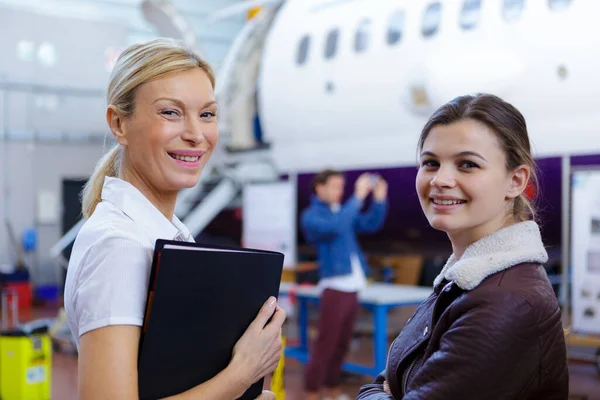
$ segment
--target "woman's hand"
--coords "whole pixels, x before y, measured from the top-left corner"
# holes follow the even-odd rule
[[[262,394],[255,400],[276,400],[276,395],[272,392],[267,390],[263,390]]]
[[[385,392],[391,395],[392,394],[388,383],[387,381],[384,381],[383,386]]]
[[[270,297],[259,312],[257,316],[236,344],[233,350],[232,364],[249,386],[265,376],[273,372],[276,368],[280,359],[280,353],[282,348],[281,333],[282,326],[286,316],[285,311],[276,305],[276,298]],[[266,324],[271,316],[274,318],[267,324]]]

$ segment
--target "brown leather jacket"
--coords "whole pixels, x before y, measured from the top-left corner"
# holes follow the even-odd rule
[[[373,383],[362,387],[357,399],[425,399],[429,400],[534,399],[555,400],[568,398],[568,374],[565,343],[558,303],[545,271],[540,264],[548,259],[539,236],[539,231],[532,221],[506,228],[471,246],[459,261],[450,260],[437,279],[432,296],[418,307],[390,348],[386,368]],[[388,381],[393,397],[383,390],[384,379]]]

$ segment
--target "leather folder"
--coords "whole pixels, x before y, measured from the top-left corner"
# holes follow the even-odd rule
[[[149,282],[145,315],[139,349],[138,370],[139,395],[141,400],[159,399],[184,392],[212,378],[227,367],[231,359],[233,347],[254,319],[269,296],[278,296],[284,257],[282,253],[263,250],[217,246],[205,246],[201,244],[159,239],[156,243]],[[240,399],[253,400],[262,393],[264,378],[250,386]]]

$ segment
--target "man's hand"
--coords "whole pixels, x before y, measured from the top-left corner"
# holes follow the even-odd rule
[[[383,201],[386,199],[388,192],[388,185],[386,181],[381,177],[379,177],[378,181],[373,191],[374,199],[377,201]]]
[[[359,177],[355,183],[355,196],[361,200],[364,200],[372,189],[372,186],[370,178],[370,174],[366,173],[362,173]]]

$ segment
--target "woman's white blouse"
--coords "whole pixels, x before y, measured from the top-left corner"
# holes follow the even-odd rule
[[[158,238],[171,240],[194,241],[190,233],[176,216],[170,221],[136,188],[129,183],[117,178],[106,177],[102,191],[102,199],[91,216],[82,227],[74,243],[68,267],[64,294],[65,306],[69,327],[78,347],[80,336],[91,330],[111,325],[131,325],[142,326],[146,301],[147,289],[155,243]]]

